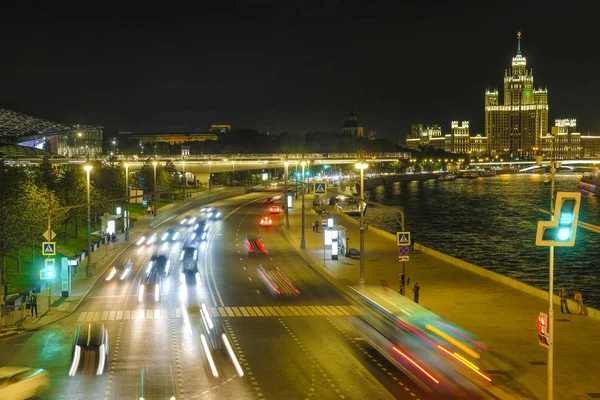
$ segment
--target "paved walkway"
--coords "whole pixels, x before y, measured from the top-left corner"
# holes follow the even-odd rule
[[[519,394],[519,397],[546,399],[547,350],[538,344],[537,333],[537,318],[540,311],[547,312],[547,301],[460,268],[426,254],[411,254],[406,270],[412,284],[417,281],[421,287],[420,304],[474,334],[486,343],[497,365],[497,372],[490,374],[495,384]],[[600,398],[600,320],[584,316],[563,314],[555,307],[554,399],[582,399]],[[306,195],[305,237],[307,250],[301,251],[312,265],[340,287],[357,284],[359,276],[359,260],[342,256],[336,261],[323,261],[323,233],[312,232],[312,223],[320,217],[311,209],[312,198]],[[365,276],[367,285],[380,285],[382,280],[388,282],[391,288],[398,290],[399,285],[398,275],[401,270],[395,238],[368,229],[365,233]],[[344,226],[352,248],[359,249],[359,231],[357,222],[346,215],[336,212],[334,207],[327,207],[336,223]],[[299,249],[301,237],[301,199],[295,200],[289,216],[290,229],[284,231],[294,246]],[[285,225],[285,213],[280,218],[280,226]]]
[[[137,220],[130,232],[130,240],[126,243],[123,233],[118,233],[116,243],[109,245],[102,245],[92,253],[93,274],[90,278],[86,277],[87,258],[79,263],[77,274],[72,276],[72,289],[69,298],[61,298],[61,285],[57,279],[52,286],[51,298],[52,304],[49,312],[48,301],[49,290],[43,290],[37,295],[38,317],[27,318],[22,325],[25,330],[34,330],[57,321],[71,314],[78,306],[93,286],[104,274],[109,265],[129,244],[134,243],[136,239],[145,234],[151,226],[155,226],[166,220],[174,213],[197,205],[197,201],[210,201],[214,198],[221,198],[229,193],[236,193],[241,189],[216,188],[211,191],[198,192],[193,194],[191,200],[173,202],[159,209],[155,218],[143,216]],[[16,331],[2,331],[0,335],[0,339],[19,333]]]

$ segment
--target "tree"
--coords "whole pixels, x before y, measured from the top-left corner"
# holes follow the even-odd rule
[[[87,203],[87,179],[86,174],[82,167],[78,165],[72,165],[63,172],[58,181],[57,192],[63,206],[69,206],[82,205]],[[85,207],[77,207],[68,211],[63,222],[64,230],[64,242],[67,243],[67,231],[69,223],[75,223],[75,236],[78,236],[78,222],[86,212]]]

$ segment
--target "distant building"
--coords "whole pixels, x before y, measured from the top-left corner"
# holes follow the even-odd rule
[[[354,107],[352,107],[347,120],[343,125],[342,129],[342,133],[344,133],[353,136],[364,137],[364,130],[362,124],[358,123],[357,117],[354,112]]]
[[[373,140],[377,139],[377,132],[375,131],[369,131],[368,136],[368,140]]]
[[[214,140],[218,140],[218,135],[215,133],[144,133],[119,132],[119,134],[125,136],[127,140],[133,140],[137,141],[142,145],[160,143],[167,143],[171,145],[178,145],[189,142],[201,142]]]
[[[209,132],[212,133],[227,133],[231,132],[231,126],[226,124],[212,124],[210,127]]]
[[[94,158],[102,155],[103,126],[73,125],[62,124],[4,109],[0,109],[0,142],[9,143],[46,150],[64,157],[79,157]]]
[[[434,148],[439,148],[451,153],[472,154],[483,154],[487,152],[488,138],[479,134],[475,136],[470,136],[470,126],[468,121],[451,121],[450,133],[443,135],[441,127],[436,124],[430,125],[416,124],[412,124],[410,137],[406,141],[407,147],[412,150],[418,150],[422,146],[430,146]]]
[[[504,81],[504,100],[503,105],[499,105],[499,96],[497,90],[485,90],[485,135],[488,139],[488,151],[491,155],[500,154],[509,154],[514,157],[533,158],[536,149],[541,148],[542,137],[548,134],[548,94],[547,89],[534,89],[533,76],[532,70],[526,68],[526,58],[522,55],[520,46],[521,32],[517,33],[517,54],[512,59],[511,70],[505,70]]]
[[[418,124],[411,124],[411,134],[406,143],[408,148],[412,150],[418,150],[422,146],[432,146],[436,148],[445,148],[445,139],[442,135],[442,128],[437,124],[428,125]]]
[[[462,121],[462,125],[457,121],[452,121],[450,134],[445,135],[445,151],[452,153],[467,153],[471,150],[470,146],[469,129],[469,121]]]

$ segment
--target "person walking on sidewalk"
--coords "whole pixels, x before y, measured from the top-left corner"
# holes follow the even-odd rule
[[[584,306],[583,302],[582,293],[578,291],[575,291],[574,298],[574,300],[577,304],[578,308],[577,313],[581,315],[585,314],[584,313]]]
[[[317,232],[319,232],[319,228],[320,222],[321,221],[317,220],[315,222],[315,232],[319,233]]]
[[[30,318],[32,313],[31,300],[31,293],[32,292],[28,293],[25,299],[26,309],[26,318]]]
[[[31,310],[32,310],[31,314],[32,318],[35,311],[35,315],[36,319],[38,317],[37,298],[35,291],[32,291],[31,296]]]
[[[568,293],[564,286],[561,289],[559,296],[560,297],[561,309],[561,313],[565,313],[564,309],[566,308],[567,313],[571,315],[571,313],[568,307]]]
[[[414,293],[414,302],[418,304],[419,303],[420,289],[418,282],[415,282],[414,287],[413,285],[412,289]]]

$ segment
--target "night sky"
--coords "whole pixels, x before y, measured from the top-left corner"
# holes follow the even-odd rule
[[[411,123],[439,123],[447,133],[451,120],[470,120],[472,134],[483,132],[485,87],[502,89],[503,72],[516,52],[516,31],[523,31],[522,50],[534,72],[535,85],[549,87],[550,126],[557,117],[577,118],[580,132],[600,134],[600,35],[593,9],[577,8],[548,8],[547,2],[526,6],[510,1],[478,2],[475,6],[426,2],[328,1],[258,1],[236,2],[192,2],[194,8],[169,9],[168,2],[148,2],[136,9],[108,3],[80,3],[80,8],[57,10],[52,2],[42,7],[3,5],[0,32],[0,107],[64,123],[98,124],[123,131],[146,132],[206,131],[211,123],[229,123],[235,128],[252,128],[277,134],[282,132],[339,131],[353,103],[366,132],[373,130],[392,139],[400,139],[409,132]]]

